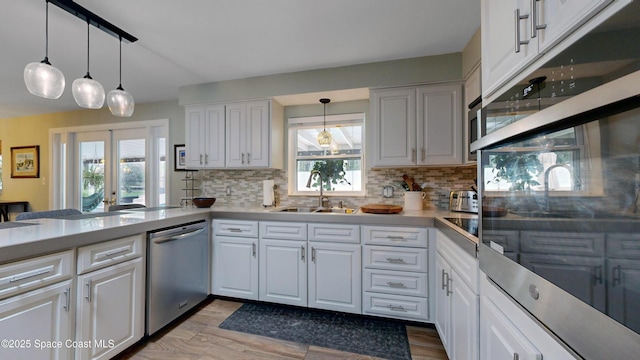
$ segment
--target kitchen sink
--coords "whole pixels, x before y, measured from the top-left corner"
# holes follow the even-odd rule
[[[353,214],[357,212],[357,209],[347,208],[335,208],[313,207],[304,207],[288,206],[290,207],[278,208],[271,211],[276,212],[282,212],[313,213],[326,213],[347,214]]]

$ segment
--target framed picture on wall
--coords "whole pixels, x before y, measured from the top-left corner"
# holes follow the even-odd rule
[[[184,144],[178,144],[174,145],[174,171],[185,171],[187,170],[186,159],[186,148]]]
[[[35,146],[15,147],[11,147],[11,178],[39,178],[39,145]]]

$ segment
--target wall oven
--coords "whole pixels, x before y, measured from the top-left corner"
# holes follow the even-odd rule
[[[482,107],[481,138],[472,144],[472,150],[478,150],[479,191],[482,205],[479,216],[480,266],[494,284],[500,287],[570,348],[585,359],[636,359],[640,353],[640,47],[637,42],[640,34],[640,5],[634,1],[538,69],[532,69],[522,83]]]

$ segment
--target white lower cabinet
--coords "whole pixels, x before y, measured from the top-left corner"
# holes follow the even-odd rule
[[[279,240],[268,239],[260,239],[259,275],[260,293],[259,300],[273,302],[284,304],[302,306],[307,306],[307,258],[306,241]]]
[[[144,262],[142,257],[94,271],[78,277],[77,303],[78,309],[78,318],[76,332],[76,341],[80,344],[76,348],[76,359],[109,359],[135,343],[142,338],[144,331],[144,293],[145,287],[143,274],[144,270]]]
[[[320,242],[309,242],[309,251],[308,255],[310,259],[308,270],[308,307],[360,314],[362,309],[361,293],[361,257],[359,244],[344,244]]]
[[[436,309],[435,324],[444,347],[450,359],[455,360],[478,360],[479,317],[478,313],[479,309],[478,300],[478,260],[465,252],[437,229],[437,249],[435,269],[436,291],[435,295]]]
[[[212,294],[252,300],[259,300],[259,266],[258,248],[259,244],[258,233],[258,221],[253,221],[216,219],[212,223],[213,230],[212,263]]]
[[[0,359],[28,359],[32,360],[71,359],[73,354],[73,344],[68,342],[73,341],[72,331],[74,316],[74,310],[71,299],[72,280],[67,280],[62,282],[35,290],[0,301],[0,337],[3,343],[0,349]]]
[[[212,290],[213,294],[252,300],[258,300],[259,296],[258,291],[259,287],[258,268],[258,238],[231,237],[214,235],[213,242],[213,265]]]
[[[363,314],[425,322],[429,320],[428,273],[429,264],[428,247],[428,233],[427,228],[367,226],[361,226],[361,232],[364,243],[363,250]]]
[[[542,360],[546,359],[561,360],[572,360],[577,359],[557,341],[525,311],[487,279],[486,275],[482,274],[480,281],[480,360],[512,359],[525,360]]]
[[[109,359],[140,340],[144,335],[145,291],[145,265],[144,250],[145,238],[142,234],[78,248],[76,304],[77,308],[75,359]]]

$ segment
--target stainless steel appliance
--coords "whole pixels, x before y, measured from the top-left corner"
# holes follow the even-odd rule
[[[203,221],[162,229],[148,233],[147,260],[147,300],[146,313],[147,317],[146,334],[151,335],[208,297],[209,271],[208,261],[209,251],[209,234],[207,222]]]
[[[453,211],[474,213],[478,213],[478,196],[475,191],[465,190],[450,191],[449,202],[449,210]]]
[[[481,200],[479,257],[481,270],[559,339],[585,359],[636,359],[640,351],[640,181],[640,47],[626,43],[640,33],[640,4],[635,1],[552,59],[541,69],[531,69],[530,79],[519,88],[510,90],[483,109],[483,136],[471,146],[479,152],[479,191]],[[571,76],[562,83],[558,80],[560,66]],[[509,213],[499,216],[487,209],[507,209]],[[561,89],[572,96],[561,96]]]
[[[477,161],[477,156],[476,151],[471,151],[470,144],[478,139],[479,127],[479,113],[482,107],[482,98],[478,97],[468,105],[469,110],[467,120],[468,118],[467,143],[469,151],[467,156],[468,160],[473,161]]]

